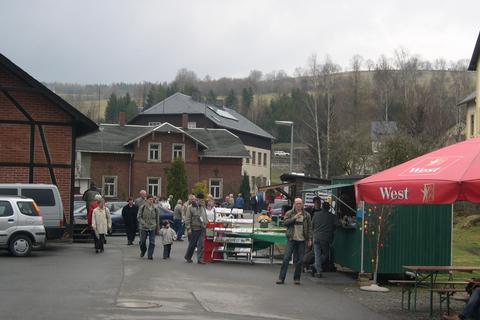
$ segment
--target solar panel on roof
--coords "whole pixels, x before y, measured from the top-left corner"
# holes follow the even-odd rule
[[[238,119],[228,112],[227,111],[209,106],[209,108],[213,111],[218,115],[224,118],[230,119],[233,120],[238,121]]]

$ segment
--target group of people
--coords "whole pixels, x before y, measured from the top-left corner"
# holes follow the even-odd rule
[[[275,282],[278,284],[284,284],[290,260],[293,254],[293,259],[295,267],[294,275],[293,279],[295,284],[300,284],[300,278],[303,268],[304,257],[306,249],[312,248],[315,258],[314,277],[322,277],[322,266],[328,258],[330,254],[330,248],[333,242],[334,231],[337,224],[336,217],[330,211],[330,205],[327,201],[322,203],[318,196],[313,199],[314,205],[312,215],[304,209],[303,201],[300,197],[295,199],[293,208],[284,215],[283,225],[287,228],[286,235],[288,240],[278,280]]]

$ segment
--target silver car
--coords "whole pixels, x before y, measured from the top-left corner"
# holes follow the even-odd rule
[[[16,196],[0,196],[0,248],[6,248],[15,256],[23,257],[29,255],[33,247],[43,247],[46,243],[46,232],[41,214],[39,208],[33,200],[28,198]]]

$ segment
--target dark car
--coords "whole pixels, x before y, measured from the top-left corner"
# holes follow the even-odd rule
[[[126,232],[125,224],[122,215],[122,211],[123,207],[122,207],[115,211],[111,214],[112,224],[112,234],[125,234]],[[158,208],[160,209],[160,224],[164,223],[163,222],[163,221],[168,220],[173,221],[173,211],[166,209],[162,208]]]

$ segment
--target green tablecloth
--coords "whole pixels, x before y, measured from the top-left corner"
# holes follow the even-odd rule
[[[250,235],[250,237],[254,239],[254,241],[260,241],[272,243],[277,244],[283,244],[283,245],[287,243],[287,238],[285,234],[283,233],[271,233],[264,232],[260,233],[255,233]]]

